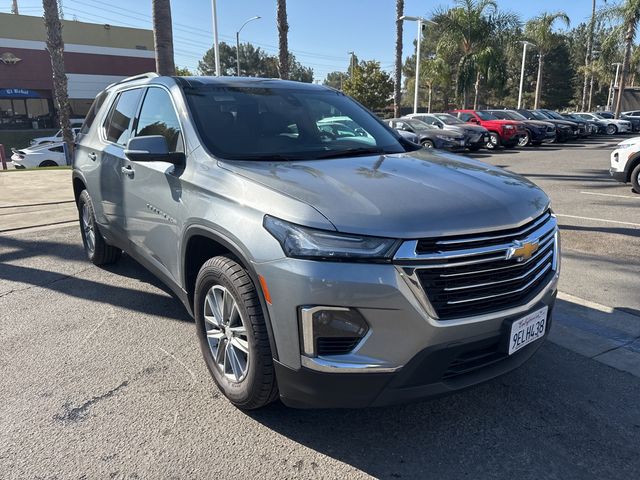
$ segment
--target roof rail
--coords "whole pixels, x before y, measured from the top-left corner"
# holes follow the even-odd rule
[[[106,89],[108,89],[114,86],[133,81],[149,78],[155,78],[160,76],[155,72],[148,72],[141,74],[125,78],[119,81],[113,83],[107,86]]]

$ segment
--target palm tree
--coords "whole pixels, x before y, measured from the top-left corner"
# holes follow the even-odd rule
[[[68,97],[67,82],[64,59],[64,44],[62,36],[62,28],[59,16],[57,0],[43,0],[44,20],[47,36],[46,45],[50,55],[52,68],[53,78],[54,95],[64,140],[68,149],[67,163],[69,164],[73,152],[74,140],[73,135],[71,130],[70,119],[71,110]]]
[[[277,24],[279,35],[279,66],[280,78],[285,79],[289,79],[289,62],[288,39],[288,30],[289,28],[287,20],[286,0],[277,0]]]
[[[616,100],[615,113],[616,118],[619,118],[622,107],[622,99],[626,84],[633,47],[633,43],[640,18],[640,0],[625,0],[624,2],[609,9],[606,13],[610,16],[614,16],[621,19],[625,33],[624,42],[624,53],[620,77],[618,85],[618,95]]]
[[[403,40],[403,21],[399,19],[404,15],[404,0],[396,0],[396,34],[395,57],[394,84],[394,115],[397,119],[400,115],[401,91],[402,60]]]
[[[154,39],[156,58],[156,70],[159,75],[166,75],[170,76],[175,75],[175,71],[172,30],[171,11],[170,0],[152,0],[152,10]]]
[[[498,27],[503,28],[514,27],[518,25],[519,21],[516,15],[498,12],[497,2],[493,0],[455,0],[455,7],[450,9],[437,9],[433,17],[438,26],[439,38],[436,49],[439,57],[450,57],[453,52],[457,52],[458,61],[456,82],[458,94],[462,94],[462,107],[467,108],[469,90],[474,83],[479,83],[480,77],[481,64],[495,53],[492,45],[495,39],[494,35]]]
[[[525,34],[536,46],[538,51],[538,70],[534,103],[534,109],[539,108],[542,85],[542,78],[545,56],[558,45],[560,38],[552,29],[556,21],[560,21],[568,27],[570,24],[570,20],[566,13],[562,12],[550,13],[545,12],[526,23]]]

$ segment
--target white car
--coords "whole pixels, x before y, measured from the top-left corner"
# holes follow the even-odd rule
[[[622,141],[618,144],[616,149],[611,153],[610,160],[610,175],[615,179],[624,183],[631,183],[635,192],[640,194],[640,137],[636,137]]]
[[[62,131],[61,129],[52,136],[35,138],[30,141],[30,147],[54,143],[58,143],[63,141]],[[72,132],[75,139],[80,130],[80,126],[75,128],[72,128]]]
[[[14,150],[13,154],[11,158],[14,168],[19,169],[41,167],[64,166],[66,162],[63,143],[60,142],[55,144],[48,144],[31,147],[20,150]]]
[[[606,133],[609,135],[613,135],[619,133],[627,133],[632,132],[632,123],[626,120],[614,119],[605,118],[597,113],[579,112],[575,114],[587,120],[591,120],[595,121],[599,123],[603,121],[607,122],[606,125]]]

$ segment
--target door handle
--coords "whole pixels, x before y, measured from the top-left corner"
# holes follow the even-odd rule
[[[134,174],[134,170],[131,166],[127,166],[125,167],[121,167],[121,171],[125,176],[126,174],[129,178],[133,178]]]
[[[96,161],[97,157],[95,153],[93,152],[92,152],[88,154],[89,159],[93,161]]]

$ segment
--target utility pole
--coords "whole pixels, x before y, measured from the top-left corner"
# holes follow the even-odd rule
[[[349,53],[351,57],[350,58],[350,79],[352,79],[354,74],[354,68],[355,52],[353,51],[348,52],[348,55]]]
[[[18,3],[17,0],[13,0],[12,2],[11,13],[17,15],[19,15]]]
[[[212,18],[214,41],[214,45],[215,67],[215,76],[221,76],[220,65],[219,43],[218,38],[217,17],[216,0],[212,0]]]
[[[518,104],[518,109],[522,109],[522,102],[523,90],[524,76],[525,64],[526,60],[527,48],[529,46],[535,47],[535,45],[527,41],[522,41],[523,45],[523,52],[521,68],[520,83],[519,89]]]
[[[589,74],[591,65],[593,61],[593,52],[594,34],[595,24],[596,4],[596,0],[592,0],[592,14],[589,29],[589,35],[587,41],[587,50],[585,58],[585,73],[581,110],[585,111]],[[590,105],[591,99],[589,101],[589,110],[591,109]],[[593,83],[593,75],[591,75],[591,80]],[[591,91],[593,84],[592,82]]]

